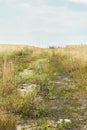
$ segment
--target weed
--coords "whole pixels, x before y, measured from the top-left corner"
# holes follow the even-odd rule
[[[0,111],[0,130],[16,130],[16,118],[14,116],[5,114],[6,113],[1,113]]]

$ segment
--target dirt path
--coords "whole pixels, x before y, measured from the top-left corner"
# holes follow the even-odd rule
[[[54,98],[44,99],[45,103],[45,106],[47,111],[49,110],[47,117],[44,117],[46,121],[50,123],[51,124],[48,130],[58,130],[58,126],[56,125],[56,121],[58,121],[60,119],[70,119],[72,121],[72,125],[66,128],[62,128],[62,130],[68,130],[66,129],[73,130],[87,130],[87,92],[85,91],[83,91],[77,87],[76,87],[75,83],[71,81],[72,80],[67,77],[59,76],[57,81],[52,81],[52,84],[55,84],[54,95],[52,96],[56,98]],[[34,118],[33,120],[29,119],[23,122],[21,120],[17,127],[17,130],[43,130],[43,128],[42,126],[44,123],[42,125],[41,121],[44,118],[38,119],[40,118],[36,118],[36,121]],[[27,90],[26,87],[25,89]],[[38,122],[40,123],[37,123]]]

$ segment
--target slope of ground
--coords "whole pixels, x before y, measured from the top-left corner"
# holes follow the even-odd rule
[[[0,51],[2,47],[4,52],[10,48],[13,51],[10,53],[1,53],[1,57],[0,65],[1,69],[0,82],[0,109],[1,113],[0,116],[4,118],[0,118],[0,130],[37,130],[87,130],[87,111],[86,113],[87,107],[87,80],[86,82],[87,73],[86,56],[86,46],[71,47],[61,48],[51,49],[53,48],[45,49],[37,48],[33,47],[17,46],[3,45],[0,45]],[[83,58],[81,60],[81,50]],[[83,53],[84,49],[85,52]]]

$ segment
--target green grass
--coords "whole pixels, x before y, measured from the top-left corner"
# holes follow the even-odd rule
[[[16,130],[16,118],[14,116],[5,114],[0,112],[0,130]]]
[[[17,116],[25,120],[25,118],[30,119],[36,120],[41,130],[65,130],[69,128],[71,129],[75,128],[75,129],[79,130],[84,126],[84,122],[82,122],[78,119],[82,118],[84,121],[86,117],[86,110],[87,106],[82,104],[86,104],[87,94],[87,68],[86,61],[81,60],[81,58],[75,56],[77,50],[72,49],[73,55],[70,50],[71,49],[65,48],[61,49],[41,49],[36,52],[35,50],[27,48],[23,48],[25,49],[19,51],[15,51],[7,55],[5,54],[0,54],[0,69],[3,70],[3,67],[6,63],[7,69],[7,71],[3,71],[1,72],[0,81],[0,110],[6,113],[0,115],[0,130],[15,130],[16,123],[16,119],[15,119]],[[25,96],[22,95],[19,91],[19,89],[24,89],[23,86],[24,84],[28,86],[34,84],[38,87],[36,87],[37,93],[33,92],[29,93]],[[67,124],[60,126],[55,122],[59,120],[60,119],[66,119],[64,118],[68,119],[69,118],[72,122],[72,124],[68,126]],[[10,70],[13,68],[8,69],[8,66],[10,66],[10,61],[12,62],[14,70]],[[47,120],[53,120],[54,122],[53,124],[49,124]],[[70,83],[72,83],[73,81],[74,87],[70,87]],[[65,81],[64,77],[65,78],[67,78],[71,81]],[[59,83],[54,83],[56,82],[61,82]],[[53,126],[54,123],[56,127]],[[3,80],[3,76],[4,74],[4,78]],[[80,107],[82,106],[83,108]]]

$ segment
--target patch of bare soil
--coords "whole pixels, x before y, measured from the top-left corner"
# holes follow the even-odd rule
[[[59,130],[61,129],[57,126],[56,121],[58,121],[60,119],[70,119],[72,123],[71,126],[65,128],[61,127],[63,128],[60,130],[87,130],[87,92],[76,87],[75,83],[71,81],[68,77],[64,77],[60,76],[57,81],[52,81],[52,84],[55,84],[55,89],[54,94],[55,92],[55,98],[45,98],[44,100],[46,109],[48,112],[48,113],[47,117],[44,117],[50,125],[47,130]],[[37,120],[41,120],[38,118],[35,119],[29,119],[25,121],[20,121],[20,122],[17,127],[17,130],[42,130],[45,128],[41,126],[44,125]],[[29,88],[28,90],[30,90],[30,85]],[[26,89],[24,88],[23,88],[24,90]],[[39,122],[38,124],[36,123]]]

